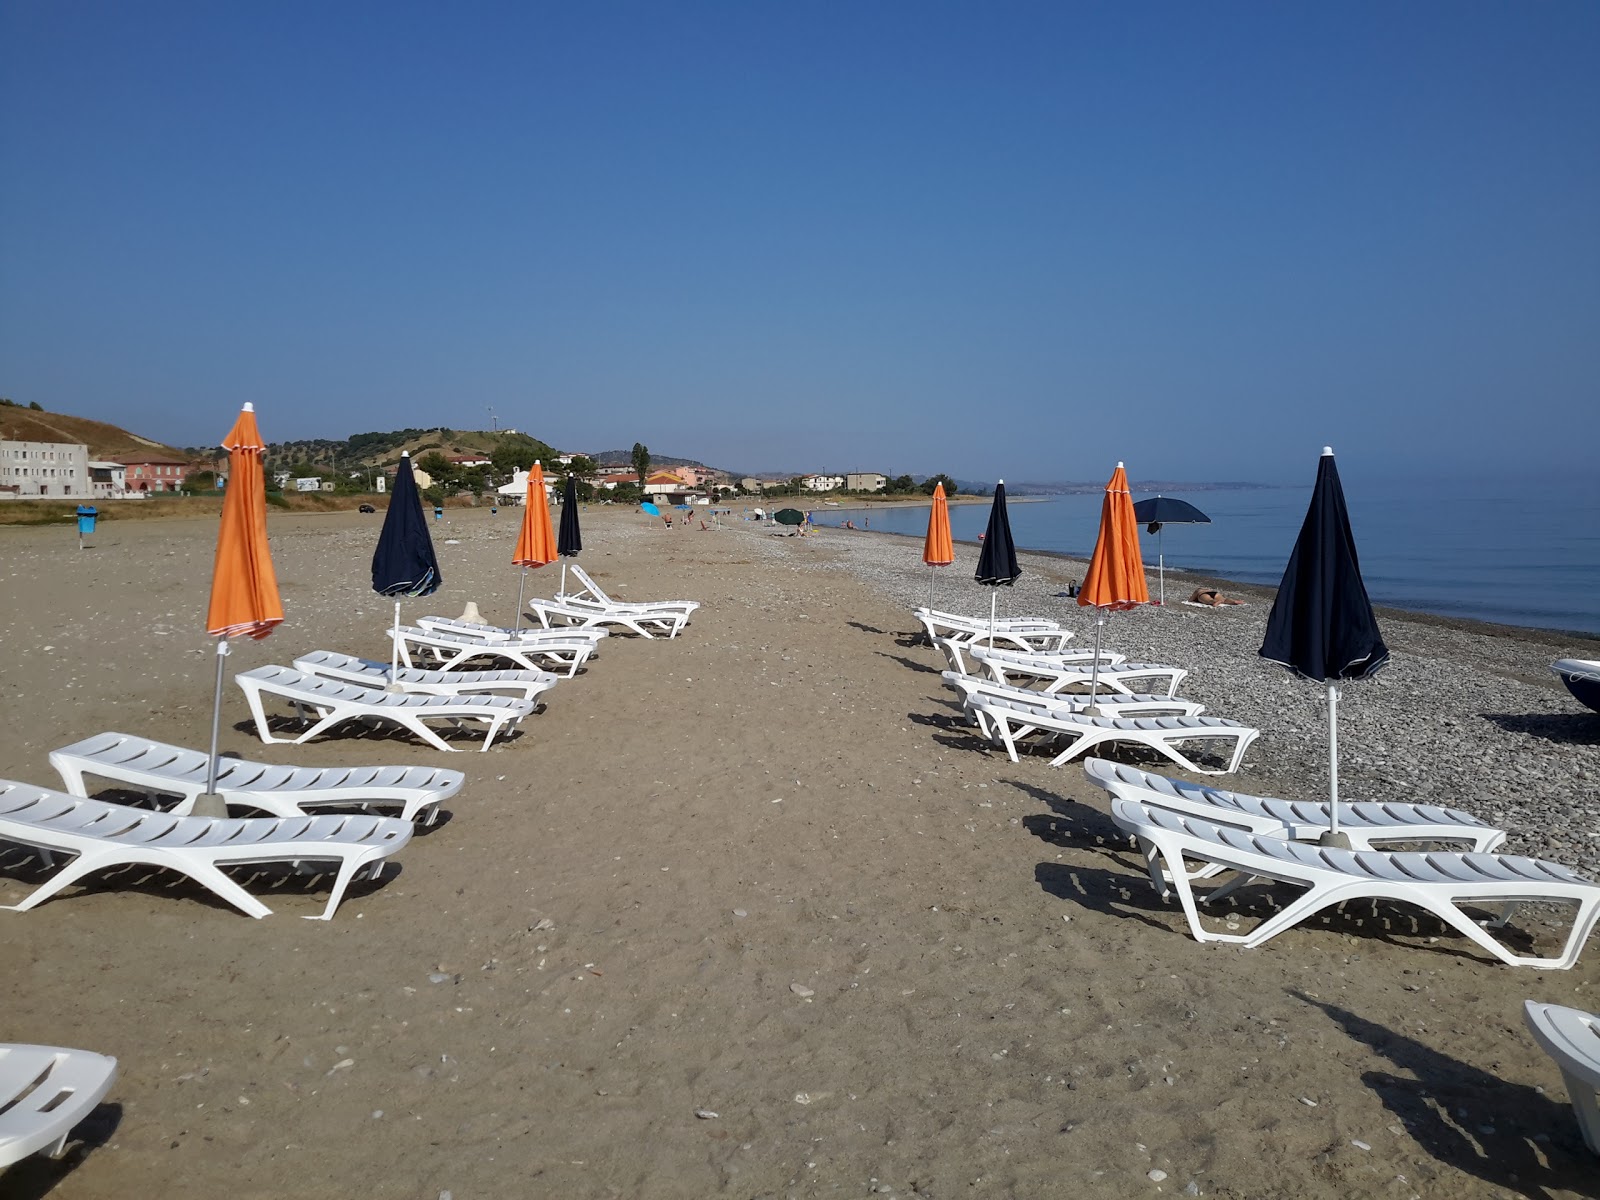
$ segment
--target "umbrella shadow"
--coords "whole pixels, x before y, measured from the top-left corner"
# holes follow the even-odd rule
[[[935,674],[942,674],[939,669],[900,655],[890,654],[880,651],[879,655],[890,659],[914,671]]]
[[[63,1154],[55,1160],[36,1153],[7,1168],[0,1168],[0,1194],[11,1200],[42,1200],[83,1163],[90,1153],[108,1144],[120,1125],[123,1115],[122,1104],[114,1102],[101,1102],[73,1128]]]
[[[1533,1086],[1511,1082],[1356,1013],[1290,988],[1289,994],[1324,1013],[1353,1039],[1392,1063],[1401,1074],[1378,1070],[1364,1072],[1361,1078],[1422,1148],[1441,1163],[1532,1200],[1545,1200],[1554,1193],[1594,1194],[1594,1159],[1584,1145],[1569,1105]]]
[[[850,620],[845,623],[850,627],[866,633],[881,635],[885,634],[886,631],[860,621],[854,620]]]
[[[1557,743],[1572,745],[1600,745],[1600,714],[1592,713],[1533,714],[1481,713],[1483,718],[1509,733],[1526,735]]]
[[[189,901],[231,914],[241,915],[236,907],[186,875],[148,864],[121,864],[88,874],[43,904],[41,908],[87,894],[135,892],[146,896]],[[303,897],[312,903],[319,893],[325,894],[337,877],[337,865],[323,861],[306,861],[298,866],[293,863],[222,865],[223,872],[242,888],[275,908],[270,897]],[[23,846],[0,852],[0,878],[10,878],[33,890],[47,881],[61,864],[47,865],[39,853]],[[341,908],[353,900],[361,899],[392,883],[403,871],[402,865],[388,858],[376,879],[366,874],[350,883],[341,902]],[[69,856],[58,853],[58,860]]]

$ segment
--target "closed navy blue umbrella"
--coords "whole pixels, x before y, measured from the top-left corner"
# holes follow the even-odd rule
[[[1194,505],[1180,499],[1158,495],[1135,503],[1133,509],[1136,521],[1147,526],[1147,531],[1158,536],[1158,604],[1164,605],[1164,550],[1161,539],[1163,525],[1170,523],[1210,523],[1211,519]]]
[[[558,555],[562,558],[579,556],[583,548],[579,523],[576,483],[574,476],[569,473],[566,478],[563,491],[562,510],[559,526],[557,544]],[[565,595],[565,583],[566,565],[563,561],[562,568],[561,593]]]
[[[1331,844],[1348,845],[1338,833],[1337,707],[1340,681],[1366,679],[1387,664],[1389,657],[1364,585],[1333,452],[1325,446],[1307,515],[1287,566],[1269,617],[1260,656],[1288,667],[1298,675],[1328,686],[1331,831],[1326,837]]]
[[[1018,563],[1008,518],[1004,483],[1001,479],[997,484],[974,578],[978,584],[996,589],[991,595],[991,649],[994,642],[998,588],[1002,586],[1011,587],[1022,572]]]
[[[400,597],[431,595],[443,582],[423,511],[409,455],[404,452],[397,471],[393,490],[372,561],[372,588],[380,595],[395,598],[394,639],[391,680],[397,671],[399,652]]]

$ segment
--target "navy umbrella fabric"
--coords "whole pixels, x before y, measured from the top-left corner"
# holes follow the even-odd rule
[[[557,544],[558,556],[564,559],[578,556],[583,549],[579,523],[576,483],[574,476],[568,473],[563,489],[562,510],[559,526]],[[561,594],[565,594],[566,563],[562,562]]]
[[[1389,652],[1383,640],[1360,572],[1359,561],[1333,452],[1325,447],[1319,462],[1317,478],[1307,515],[1287,566],[1268,620],[1260,656],[1286,666],[1299,676],[1327,685],[1329,714],[1330,797],[1333,827],[1325,839],[1328,844],[1349,845],[1338,833],[1337,708],[1341,681],[1365,679],[1389,663]]]
[[[997,484],[974,578],[978,584],[996,589],[991,595],[990,645],[993,646],[996,620],[996,603],[999,586],[1011,587],[1022,572],[1018,563],[1008,517],[1004,484],[1001,479]]]
[[[397,673],[399,653],[400,597],[432,595],[443,581],[421,504],[408,452],[402,455],[384,522],[372,560],[372,588],[379,595],[395,598],[394,637],[391,665],[391,686]]]
[[[1161,496],[1156,496],[1134,503],[1133,509],[1136,520],[1148,526],[1148,532],[1156,534],[1158,538],[1158,603],[1164,605],[1164,551],[1161,540],[1162,528],[1166,523],[1211,523],[1211,519],[1194,505],[1180,499]]]

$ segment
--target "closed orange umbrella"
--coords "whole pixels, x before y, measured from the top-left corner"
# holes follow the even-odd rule
[[[542,465],[536,460],[529,472],[523,518],[512,562],[524,568],[519,585],[517,608],[517,625],[521,621],[524,585],[529,567],[540,567],[557,559],[557,543],[548,509]]]
[[[1097,683],[1101,631],[1109,611],[1122,611],[1150,602],[1138,540],[1138,524],[1123,463],[1119,461],[1105,490],[1098,538],[1078,599],[1079,606],[1096,607],[1096,659],[1091,675],[1090,707],[1091,712]]]
[[[954,560],[953,546],[950,529],[947,500],[941,481],[937,485],[933,494],[923,560],[930,568],[929,608],[933,606],[934,598],[933,586],[934,576],[933,567],[951,565]]]
[[[220,444],[229,452],[229,471],[219,529],[207,619],[207,633],[218,638],[213,723],[206,795],[196,801],[195,812],[201,815],[227,815],[215,791],[224,660],[229,653],[229,638],[264,639],[284,619],[267,538],[263,461],[266,444],[260,435],[252,403],[246,403],[235,424]]]

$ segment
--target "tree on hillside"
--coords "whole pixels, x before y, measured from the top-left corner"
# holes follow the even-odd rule
[[[458,469],[438,451],[431,451],[416,460],[415,466],[429,475],[435,483],[444,486],[453,485],[459,473]]]
[[[548,465],[555,461],[555,451],[546,444],[525,434],[510,434],[503,437],[490,456],[492,465],[496,473],[508,477],[515,471],[527,471],[536,460]]]
[[[594,461],[586,455],[575,455],[568,465],[568,471],[579,478],[580,480],[593,475],[597,469]]]
[[[633,447],[631,457],[634,473],[638,476],[641,487],[647,479],[649,474],[651,458],[648,448],[642,443],[636,442]]]
[[[913,493],[917,488],[911,475],[904,474],[889,479],[884,490],[888,493],[895,494]]]
[[[924,481],[920,488],[923,493],[931,496],[938,484],[943,483],[946,495],[955,495],[958,491],[956,483],[951,477],[946,474],[941,473],[931,477]]]

